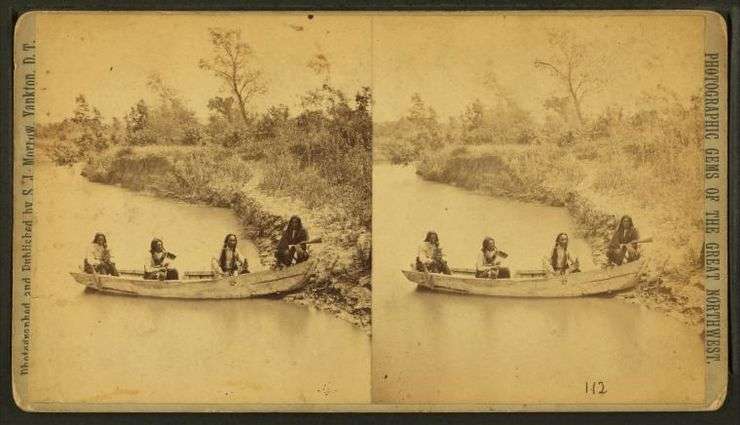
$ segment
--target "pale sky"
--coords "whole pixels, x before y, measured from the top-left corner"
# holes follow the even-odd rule
[[[597,16],[511,14],[507,15],[427,16],[388,16],[374,21],[374,91],[376,102],[374,117],[378,122],[395,119],[409,107],[411,95],[415,92],[443,118],[462,113],[466,105],[478,97],[484,104],[494,94],[484,83],[484,74],[493,71],[499,83],[520,106],[535,113],[541,112],[543,100],[554,94],[566,95],[548,74],[534,67],[534,60],[548,57],[550,49],[547,39],[548,31],[560,29],[571,31],[582,42],[591,43],[608,61],[611,72],[603,92],[586,100],[584,109],[597,109],[611,103],[619,103],[629,108],[635,104],[643,90],[653,90],[659,83],[685,97],[699,92],[703,70],[703,17],[691,16]]]
[[[75,96],[83,92],[108,120],[112,115],[123,116],[139,98],[153,100],[145,85],[148,75],[157,71],[166,82],[178,90],[202,119],[207,116],[206,102],[215,95],[228,95],[217,78],[198,68],[198,60],[210,54],[208,27],[239,28],[256,53],[254,64],[264,72],[269,93],[253,102],[252,110],[262,112],[267,105],[288,104],[294,112],[301,94],[320,85],[320,79],[305,65],[317,53],[325,54],[332,66],[332,83],[351,97],[364,85],[374,87],[374,121],[394,120],[407,113],[412,93],[417,93],[444,118],[460,114],[473,99],[490,100],[494,93],[484,84],[484,75],[492,71],[501,85],[521,106],[539,115],[544,99],[554,94],[564,95],[552,77],[533,66],[534,59],[546,58],[551,51],[547,41],[548,30],[568,29],[580,40],[590,43],[609,60],[610,75],[603,91],[585,101],[584,109],[595,111],[613,102],[631,109],[644,91],[652,91],[659,83],[686,98],[697,91],[701,83],[704,21],[702,16],[627,15],[623,16],[508,14],[359,14],[313,13],[314,18],[309,20],[306,13],[195,14],[175,13],[40,13],[36,18],[37,30],[39,89],[39,121],[59,120],[72,114]]]
[[[362,86],[370,86],[370,23],[368,18],[317,14],[310,21],[305,13],[280,14],[258,13],[245,14],[125,13],[44,13],[36,17],[37,30],[40,121],[59,120],[72,114],[76,94],[86,94],[89,103],[99,108],[105,118],[124,115],[140,98],[153,99],[146,87],[147,76],[158,71],[164,81],[179,91],[201,118],[208,116],[207,102],[210,97],[229,95],[215,77],[198,67],[199,59],[210,56],[211,48],[208,33],[210,27],[241,29],[243,39],[250,44],[255,54],[255,64],[263,73],[269,92],[253,103],[253,110],[262,111],[268,106],[283,103],[293,107],[299,103],[299,97],[310,89],[320,87],[321,79],[305,65],[317,53],[325,54],[331,65],[331,83],[352,97]]]

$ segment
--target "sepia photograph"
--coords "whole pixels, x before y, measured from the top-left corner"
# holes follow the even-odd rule
[[[725,400],[728,379],[727,26],[721,15],[707,11],[473,12],[34,12],[19,17],[14,43],[12,366],[13,397],[20,410],[40,412],[349,412],[632,411],[692,411],[720,409]]]
[[[707,50],[707,26],[716,28],[719,47],[725,44],[722,21],[703,13],[669,14],[512,14],[383,16],[373,20],[374,134],[373,400],[380,403],[420,405],[425,410],[442,403],[452,409],[515,408],[590,409],[704,408],[721,404],[725,388],[706,387],[707,363],[721,364],[713,347],[720,344],[718,299],[705,282],[719,276],[717,243],[705,243],[705,232],[717,227],[714,212],[705,211],[705,179],[719,178],[719,149],[705,149],[705,138],[713,139],[717,117],[717,80],[722,47]]]
[[[370,331],[371,102],[369,21],[360,17],[303,14],[33,13],[19,23],[36,29],[34,41],[23,46],[35,55],[35,145],[32,180],[33,199],[32,284],[28,312],[32,339],[15,392],[24,384],[20,405],[37,410],[53,410],[76,404],[96,405],[237,404],[369,403]]]

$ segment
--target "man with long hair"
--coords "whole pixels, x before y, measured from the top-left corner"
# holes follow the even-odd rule
[[[174,260],[176,256],[172,253],[165,250],[163,243],[160,239],[154,238],[150,244],[150,248],[144,268],[145,271],[144,276],[145,279],[160,280],[179,280],[179,274],[177,270],[171,266],[171,260]]]
[[[451,273],[439,243],[439,237],[435,231],[428,231],[425,238],[419,247],[416,262],[416,270],[431,273],[438,273],[451,274]]]
[[[636,229],[630,216],[624,215],[620,220],[618,227],[613,236],[608,246],[607,255],[610,264],[620,265],[634,261],[640,258],[638,242],[640,238],[638,230]]]
[[[290,219],[279,242],[275,253],[275,257],[279,266],[289,266],[303,262],[309,258],[309,254],[307,250],[308,234],[305,228],[303,228],[300,217],[294,215]]]
[[[563,274],[576,272],[580,271],[578,258],[572,256],[568,250],[568,244],[569,238],[566,233],[560,233],[556,236],[554,245],[549,257],[546,257],[543,262],[544,267],[547,272],[553,274]]]
[[[112,259],[111,251],[108,249],[106,236],[102,233],[96,233],[89,248],[86,256],[84,260],[84,272],[92,274],[94,273],[107,275],[120,276]]]
[[[493,279],[500,278],[510,278],[511,274],[509,268],[502,266],[499,258],[498,251],[495,244],[495,240],[491,237],[485,237],[482,243],[481,249],[476,262],[476,278],[483,278]]]
[[[237,238],[235,234],[228,234],[225,238],[219,255],[213,259],[212,267],[215,274],[236,276],[240,274],[249,273],[247,259],[237,250]]]

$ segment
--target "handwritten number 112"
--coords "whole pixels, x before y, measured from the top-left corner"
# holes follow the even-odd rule
[[[597,394],[601,395],[602,394],[606,394],[607,392],[606,386],[604,381],[586,381],[586,394],[591,394],[595,395]]]

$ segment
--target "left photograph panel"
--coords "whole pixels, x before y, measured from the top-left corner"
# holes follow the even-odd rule
[[[13,384],[16,403],[26,411],[217,410],[348,410],[370,402],[372,101],[370,18],[362,15],[289,13],[70,13],[36,12],[22,16],[16,28],[14,201]]]

